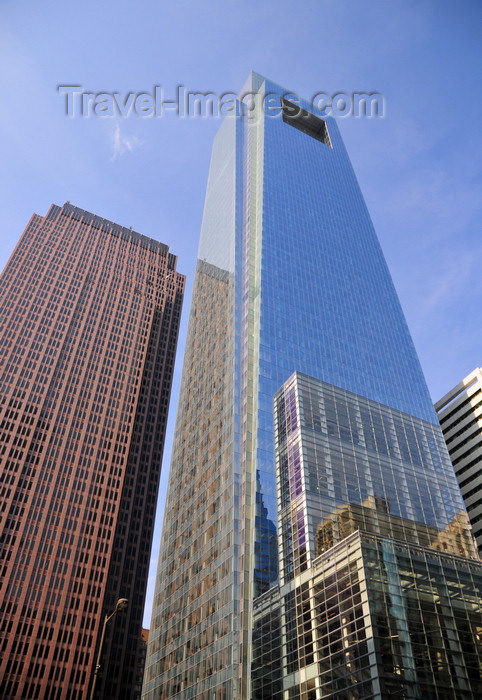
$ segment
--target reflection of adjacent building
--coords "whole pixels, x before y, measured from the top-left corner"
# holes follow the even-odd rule
[[[147,647],[149,635],[149,629],[143,628],[141,632],[138,653],[138,659],[134,689],[133,700],[140,700],[143,680],[143,676],[145,668],[145,663]]]
[[[418,544],[447,552],[456,553],[460,556],[473,558],[473,543],[472,538],[467,529],[467,518],[465,512],[461,513],[451,521],[445,530],[441,531],[434,527],[430,527],[425,524],[389,514],[387,503],[380,499],[370,497],[361,505],[350,503],[339,507],[334,513],[319,524],[316,533],[316,556],[325,552],[350,534],[358,529],[411,543]]]
[[[295,372],[275,398],[275,440],[281,537],[280,542],[281,586],[257,600],[255,636],[254,698],[352,698],[421,697],[476,698],[482,691],[482,572],[467,518],[437,426],[394,409]],[[269,647],[273,663],[266,664]]]
[[[275,410],[275,441],[279,482],[280,525],[283,533],[290,532],[283,547],[281,559],[284,578],[288,578],[290,567],[296,573],[307,567],[309,561],[358,528],[388,537],[425,546],[434,546],[434,541],[442,538],[449,553],[473,556],[473,542],[466,514],[438,426],[366,398],[296,373],[277,395]],[[449,537],[446,532],[457,517],[463,538]]]
[[[448,450],[451,458],[480,553],[482,554],[482,368],[477,368],[437,402],[435,406]]]
[[[273,581],[276,581],[278,574],[278,559],[277,555],[278,549],[278,540],[276,524],[272,520],[268,518],[268,510],[265,506],[263,500],[263,495],[260,489],[256,492],[256,511],[255,522],[256,530],[259,535],[258,539],[255,543],[255,555],[256,565],[259,572],[260,580],[264,579],[266,588],[270,586]]]
[[[191,310],[191,332],[188,337],[178,410],[177,425],[170,475],[170,488],[165,509],[164,537],[165,549],[160,555],[161,578],[158,573],[157,585],[162,591],[155,604],[151,623],[143,694],[149,693],[151,686],[155,688],[149,697],[169,699],[196,682],[201,687],[209,687],[213,673],[228,663],[229,658],[221,649],[230,639],[229,634],[233,621],[232,590],[235,574],[230,559],[237,535],[235,524],[230,521],[224,505],[233,487],[231,465],[227,458],[233,437],[230,421],[232,400],[222,378],[232,372],[232,355],[229,351],[231,341],[226,331],[226,318],[229,307],[229,276],[227,272],[202,260],[198,260]],[[155,687],[160,676],[167,678],[168,690],[161,695]],[[206,650],[215,648],[213,656],[207,656]],[[173,673],[176,668],[183,670],[182,675]]]

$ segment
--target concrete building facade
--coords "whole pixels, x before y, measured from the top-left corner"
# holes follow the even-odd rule
[[[482,555],[482,368],[477,368],[437,402],[435,406],[445,440],[468,513],[479,551]]]

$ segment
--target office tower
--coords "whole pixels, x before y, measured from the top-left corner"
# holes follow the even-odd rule
[[[479,551],[482,555],[482,368],[477,368],[437,402],[435,406],[445,440],[468,513]]]
[[[280,614],[279,572],[277,551],[284,520],[278,525],[277,481],[272,397],[295,371],[391,410],[397,416],[406,415],[408,450],[428,452],[440,513],[434,519],[434,501],[415,512],[416,496],[405,501],[389,527],[403,529],[396,517],[417,521],[404,527],[425,542],[438,530],[442,538],[450,520],[458,515],[464,551],[473,549],[458,489],[438,451],[443,442],[416,354],[373,227],[335,122],[258,75],[252,74],[243,92],[251,94],[222,125],[215,139],[210,167],[179,402],[143,689],[143,700],[286,698],[321,698],[321,686],[301,690],[301,682],[311,682],[300,664],[290,687],[278,687],[287,669],[278,635],[295,640],[299,629]],[[384,491],[368,481],[354,505],[386,514],[398,484],[387,475]],[[419,447],[418,429],[421,425],[437,438],[437,447],[427,440]],[[332,503],[343,506],[347,484]]]
[[[115,610],[119,598],[129,599],[128,608],[114,617],[107,626],[101,675],[97,684],[97,698],[132,698],[137,681],[143,609],[158,485],[185,277],[176,272],[176,260],[166,245],[68,204],[50,207],[46,216],[33,215],[0,279],[1,308],[0,459],[0,627],[1,631],[0,694],[3,699],[84,700],[88,695],[103,618]]]

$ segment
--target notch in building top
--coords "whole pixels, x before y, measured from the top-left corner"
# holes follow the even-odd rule
[[[294,127],[304,133],[323,143],[328,147],[332,148],[331,142],[327,126],[325,121],[291,102],[281,97],[281,103],[282,117],[284,122]]]

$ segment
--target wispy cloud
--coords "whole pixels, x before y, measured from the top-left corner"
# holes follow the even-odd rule
[[[127,152],[133,152],[135,148],[143,145],[143,142],[136,136],[128,136],[121,133],[121,128],[118,122],[111,137],[111,161],[113,161],[120,156]]]

